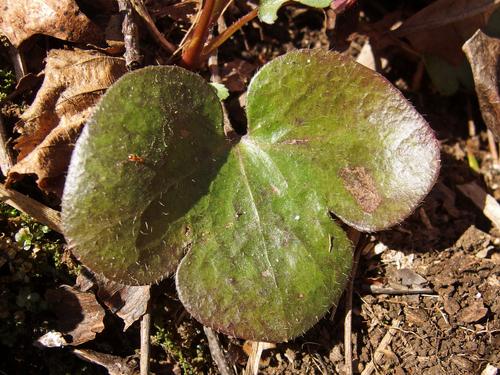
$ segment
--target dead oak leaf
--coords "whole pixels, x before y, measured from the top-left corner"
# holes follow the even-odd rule
[[[0,0],[0,33],[6,36],[15,47],[19,47],[27,39],[36,34],[42,34],[73,42],[84,43],[100,43],[102,40],[102,33],[97,25],[92,22],[86,15],[82,13],[74,0]]]
[[[500,0],[437,0],[412,16],[393,32],[394,36],[407,38],[415,49],[420,53],[438,56],[455,66],[460,64],[463,59],[461,48],[462,44],[478,29],[486,25],[492,13],[500,7]]]
[[[500,94],[499,90],[500,74],[500,39],[489,37],[479,30],[462,46],[464,51],[471,66],[474,79],[475,88],[478,98],[483,119],[490,130],[500,139]]]
[[[56,289],[47,291],[46,297],[52,310],[54,311],[58,319],[58,330],[65,335],[65,340],[68,345],[76,346],[92,340],[96,337],[96,334],[104,331],[104,320],[105,312],[103,308],[97,301],[93,293],[81,292],[68,285],[63,285]]]
[[[110,57],[94,51],[74,50],[52,50],[48,54],[44,81],[32,105],[21,117],[20,121],[16,126],[16,130],[21,134],[16,141],[15,148],[19,151],[18,162],[10,169],[7,182],[11,183],[21,178],[22,175],[33,174],[37,176],[37,183],[42,190],[55,193],[61,195],[64,182],[64,176],[67,169],[74,144],[93,107],[108,87],[126,72],[125,63],[122,58]]]

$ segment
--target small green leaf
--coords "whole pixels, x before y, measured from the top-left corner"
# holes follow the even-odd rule
[[[214,82],[210,82],[210,85],[214,87],[220,100],[222,101],[228,98],[230,94],[229,91],[225,85],[221,83]]]
[[[259,5],[258,16],[261,21],[269,24],[273,24],[277,18],[277,13],[280,7],[289,0],[260,0]],[[305,5],[317,8],[324,8],[330,5],[331,0],[295,0],[298,2]]]
[[[439,169],[439,147],[434,135],[424,120],[394,87],[378,74],[338,54],[316,50],[291,52],[265,65],[253,79],[248,90],[248,132],[232,150],[211,187],[211,205],[200,227],[201,234],[179,266],[176,282],[180,298],[190,313],[200,321],[230,335],[261,341],[283,341],[305,332],[339,300],[351,265],[351,246],[344,233],[330,218],[330,210],[357,229],[372,231],[393,225],[411,213],[433,185]]]
[[[190,210],[207,192],[210,181],[226,157],[230,144],[224,139],[221,104],[214,89],[198,75],[177,67],[150,67],[125,75],[109,89],[77,142],[68,172],[62,204],[62,217],[66,237],[77,257],[94,271],[126,284],[147,284],[160,279],[173,272],[191,242]]]

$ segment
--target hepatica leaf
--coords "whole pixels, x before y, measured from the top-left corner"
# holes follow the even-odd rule
[[[393,225],[411,213],[433,185],[439,168],[439,148],[431,130],[423,119],[394,87],[379,75],[337,54],[317,50],[292,52],[265,65],[253,79],[248,90],[248,133],[235,144],[227,143],[222,133],[220,106],[213,90],[198,77],[179,68],[152,68],[127,75],[109,90],[78,143],[71,165],[63,203],[63,218],[69,239],[82,261],[111,278],[129,282],[152,282],[171,272],[183,254],[187,251],[177,270],[176,281],[179,297],[190,313],[204,324],[231,335],[254,340],[279,342],[298,336],[309,328],[338,301],[350,270],[352,247],[343,230],[331,218],[332,213],[359,230],[373,231]],[[130,153],[142,158],[143,162],[126,161]]]
[[[230,145],[223,137],[221,105],[214,89],[198,75],[177,67],[151,67],[125,75],[109,89],[77,142],[68,171],[62,204],[62,218],[66,237],[76,256],[94,271],[104,274],[108,278],[127,284],[148,284],[174,271],[180,259],[192,241],[191,215],[195,206],[207,195],[210,182],[225,159]]]
[[[330,210],[358,229],[371,231],[388,227],[406,217],[428,192],[435,180],[439,167],[439,148],[431,130],[423,119],[395,88],[379,75],[337,54],[317,50],[292,52],[267,64],[254,77],[248,90],[248,132],[233,149],[211,187],[212,196],[205,233],[182,261],[177,273],[177,287],[181,300],[191,314],[205,324],[229,334],[255,340],[279,342],[299,335],[312,326],[340,297],[351,266],[351,246],[344,233],[329,217]]]
[[[273,24],[277,18],[277,13],[280,7],[289,0],[260,0],[259,5],[258,16],[261,21],[269,24]],[[330,5],[331,0],[294,0],[300,3],[311,7],[320,8],[324,8]]]

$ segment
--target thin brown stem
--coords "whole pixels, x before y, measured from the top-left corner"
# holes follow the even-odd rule
[[[6,188],[4,184],[0,184],[0,201],[9,205],[27,214],[37,221],[47,226],[56,232],[63,233],[60,215],[60,213],[14,190]]]
[[[226,360],[219,342],[217,335],[211,328],[204,326],[203,328],[207,338],[210,352],[212,357],[218,368],[221,375],[234,375],[234,372],[230,368]]]
[[[15,160],[13,152],[9,144],[9,140],[7,135],[7,131],[4,123],[2,115],[0,113],[0,168],[3,175],[7,176],[9,169],[15,164],[14,160]]]
[[[346,311],[344,322],[344,333],[345,363],[344,370],[347,375],[353,375],[352,354],[352,298],[354,286],[354,281],[356,277],[359,261],[362,251],[360,244],[360,233],[353,229],[351,229],[350,234],[354,244],[356,244],[354,252],[353,263],[350,277],[346,291],[345,311]]]
[[[192,68],[196,68],[200,62],[200,56],[205,42],[208,36],[209,26],[215,4],[215,0],[206,0],[197,23],[193,31],[193,34],[187,46],[182,55],[182,63],[187,67]]]
[[[203,51],[202,56],[208,56],[216,49],[231,37],[234,33],[240,29],[246,24],[252,20],[257,16],[258,12],[258,8],[251,11],[239,19],[230,26],[223,32],[209,42],[205,47]]]
[[[148,305],[146,312],[142,317],[140,325],[140,375],[149,375],[150,345],[150,337],[151,315],[150,310]]]
[[[174,53],[176,49],[175,45],[168,41],[163,35],[157,28],[154,22],[147,9],[141,0],[128,0],[132,6],[146,24],[149,30],[153,36],[160,44],[164,48],[171,53]]]

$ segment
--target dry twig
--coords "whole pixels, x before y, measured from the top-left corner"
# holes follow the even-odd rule
[[[0,184],[0,200],[5,203],[27,214],[39,222],[62,234],[63,232],[60,215],[58,211],[52,209],[35,200],[28,197],[12,189],[7,189],[4,184]]]
[[[351,274],[346,291],[346,302],[344,326],[344,337],[345,359],[345,371],[346,375],[353,375],[352,358],[352,333],[352,305],[353,285],[356,277],[358,264],[362,250],[360,246],[358,246],[360,242],[360,233],[352,229],[349,236],[353,241],[356,246],[355,249],[352,269]]]
[[[385,348],[390,344],[394,335],[400,324],[400,320],[395,319],[392,324],[392,325],[387,332],[381,341],[377,348],[371,361],[370,361],[360,375],[370,375],[375,369],[375,365],[383,358]]]
[[[149,356],[150,348],[150,334],[151,318],[151,314],[148,307],[146,313],[142,317],[140,327],[140,375],[149,375],[149,364],[150,354]]]
[[[11,45],[9,47],[9,53],[14,69],[16,77],[17,82],[19,82],[27,73],[26,63],[25,62],[23,57],[21,53],[18,49]]]
[[[414,288],[408,289],[410,288],[399,289],[387,287],[379,287],[372,285],[368,287],[362,287],[371,293],[374,294],[400,295],[407,295],[430,294],[437,294],[430,288]]]
[[[147,9],[141,0],[128,0],[137,13],[142,17],[148,28],[157,41],[159,42],[161,46],[171,53],[175,53],[176,47],[170,42],[169,42],[157,28],[154,22]]]
[[[211,328],[204,326],[203,328],[206,336],[207,336],[209,348],[212,358],[216,364],[218,368],[221,375],[234,375],[234,372],[230,368],[221,349],[219,341],[217,335]]]
[[[0,169],[4,176],[7,176],[8,171],[14,164],[14,156],[12,150],[8,144],[8,140],[6,131],[2,116],[0,113]]]

